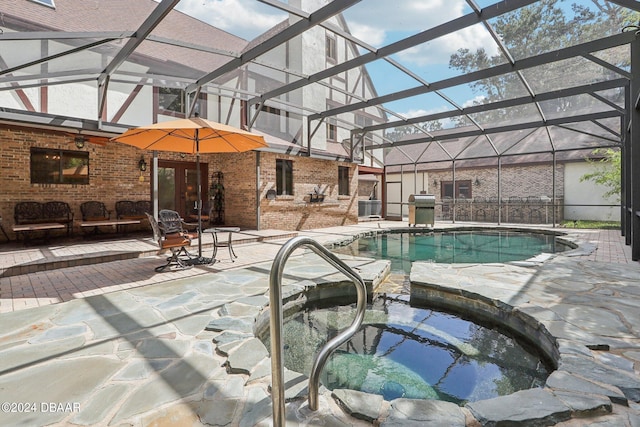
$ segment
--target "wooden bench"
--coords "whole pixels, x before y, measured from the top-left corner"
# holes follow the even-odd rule
[[[124,225],[140,224],[141,219],[111,219],[111,211],[107,210],[103,202],[97,201],[88,201],[82,203],[80,207],[82,214],[82,221],[80,222],[80,226],[83,230],[92,229],[93,234],[99,234],[100,230],[99,227],[114,227],[118,233]]]
[[[49,238],[49,231],[57,229],[64,229],[66,226],[60,223],[38,223],[40,224],[35,224],[13,225],[12,228],[13,232],[18,236],[19,234],[23,234],[23,240],[26,246],[31,239],[31,237],[35,232],[44,231],[44,242],[48,244]]]
[[[45,231],[46,239],[50,230],[67,228],[67,235],[71,235],[73,228],[73,221],[74,215],[70,207],[66,202],[56,201],[43,202],[28,201],[15,203],[14,212],[14,226],[11,227],[17,237],[21,232],[26,237],[37,231]]]
[[[115,207],[116,209],[116,218],[119,220],[138,220],[140,223],[147,220],[147,215],[152,212],[152,206],[151,201],[145,200],[136,201],[126,200],[116,201]]]
[[[114,220],[109,219],[105,220],[98,220],[84,221],[80,222],[80,226],[84,229],[89,228],[93,228],[94,235],[99,233],[98,227],[110,226],[115,228],[116,232],[120,232],[122,226],[129,225],[140,224],[142,220],[136,219],[116,219]]]

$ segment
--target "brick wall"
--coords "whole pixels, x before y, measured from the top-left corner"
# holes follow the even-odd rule
[[[73,135],[58,132],[11,126],[0,126],[0,183],[2,190],[0,201],[0,213],[5,230],[11,234],[15,203],[22,201],[64,201],[70,205],[78,222],[81,218],[80,205],[83,201],[94,200],[102,201],[115,219],[115,203],[119,200],[150,200],[151,153],[122,144],[105,141],[101,143],[85,143],[85,148],[78,150],[75,145]],[[260,190],[261,212],[260,228],[297,230],[357,223],[357,177],[356,166],[346,163],[270,153],[260,153],[261,171],[261,186]],[[201,162],[208,163],[209,185],[216,172],[223,172],[225,191],[225,224],[251,229],[256,229],[257,204],[256,195],[256,152],[225,154],[201,154]],[[32,147],[85,151],[89,153],[89,185],[54,184],[30,184],[30,151]],[[266,199],[266,191],[275,187],[275,169],[276,157],[293,160],[294,196],[279,196],[274,202]],[[338,166],[350,166],[350,196],[338,196]],[[192,162],[196,160],[194,155],[182,156],[178,153],[158,152],[159,159]],[[321,203],[309,203],[309,195],[316,185],[325,192],[325,201]],[[147,171],[139,172],[138,161],[142,155],[148,165]]]
[[[335,226],[357,223],[358,207],[358,183],[356,166],[352,164],[304,157],[289,156],[271,153],[261,153],[261,186],[260,190],[261,208],[261,228],[265,229],[272,228],[278,229],[297,230]],[[293,161],[294,196],[279,196],[274,200],[266,200],[266,194],[269,189],[276,189],[275,173],[276,169],[276,159],[287,159]],[[348,196],[338,195],[338,166],[349,166],[350,187]],[[309,203],[309,193],[313,192],[316,185],[324,192],[325,198],[323,202],[317,203]]]
[[[223,172],[224,198],[224,214],[225,224],[244,228],[255,229],[257,208],[255,191],[256,185],[256,152],[248,152],[244,153],[237,153],[219,154],[203,156],[203,161],[209,161],[210,186],[212,182],[210,178],[215,176],[217,172]]]
[[[503,199],[512,196],[526,197],[531,196],[544,196],[551,197],[553,193],[553,172],[551,163],[547,164],[513,165],[503,166],[501,170],[501,195]],[[456,181],[468,180],[472,181],[472,197],[498,197],[498,176],[497,167],[491,168],[464,169],[456,170]],[[435,179],[439,185],[432,190],[436,196],[436,201],[440,200],[441,188],[440,181],[452,181],[452,172],[429,172],[430,186]],[[561,198],[563,194],[564,184],[564,165],[559,162],[556,166],[556,197]],[[477,178],[479,184],[475,183]]]
[[[79,150],[75,145],[73,135],[45,130],[31,129],[14,126],[0,126],[0,182],[2,190],[0,201],[0,212],[5,230],[10,233],[13,222],[15,203],[22,201],[63,201],[69,204],[77,220],[81,219],[80,204],[85,201],[96,200],[104,202],[107,208],[112,211],[112,218],[115,218],[115,202],[122,199],[135,200],[150,200],[150,168],[142,174],[143,181],[140,180],[141,173],[137,167],[142,151],[122,144],[106,142],[105,144],[85,143],[85,147]],[[30,151],[31,147],[81,151],[89,152],[89,172],[90,176],[88,185],[55,184],[30,184]],[[145,158],[149,165],[149,155]]]
[[[357,223],[357,194],[358,184],[356,166],[347,163],[265,152],[246,152],[225,154],[203,155],[201,160],[209,163],[210,182],[217,172],[223,172],[224,195],[224,212],[225,224],[255,230],[258,206],[256,195],[256,166],[259,155],[260,169],[260,229],[301,230]],[[285,159],[293,161],[294,196],[279,196],[274,200],[267,200],[266,195],[267,191],[276,188],[276,159]],[[350,166],[350,196],[338,196],[338,166]],[[309,195],[317,185],[324,191],[325,201],[320,203],[309,203]]]

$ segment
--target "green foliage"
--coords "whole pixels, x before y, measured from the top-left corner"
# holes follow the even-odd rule
[[[594,150],[592,154],[603,157],[596,159],[587,157],[586,161],[594,166],[595,170],[582,176],[580,182],[591,181],[598,185],[604,186],[609,189],[603,195],[607,198],[613,198],[616,202],[620,202],[621,188],[621,151],[609,148]]]
[[[571,4],[572,12],[564,12],[560,0],[543,0],[497,18],[492,24],[514,61],[618,33],[625,25],[638,23],[640,14],[613,3],[601,0],[590,0],[595,7],[590,9],[583,5]],[[581,57],[533,68],[522,72],[525,79],[535,79],[537,86],[544,85],[545,91],[568,87],[575,83],[582,83],[602,79],[602,74],[613,73],[613,71],[589,65]],[[509,73],[473,82],[469,85],[482,98],[475,104],[483,104],[526,95],[527,91],[518,73]],[[464,73],[485,69],[507,63],[507,57],[501,53],[491,56],[482,48],[474,52],[467,49],[461,49],[450,58],[449,66]],[[491,111],[477,115],[476,119],[481,123],[511,120],[519,120],[531,111],[529,106]],[[587,108],[592,104],[600,102],[594,98],[584,98],[560,99],[546,103],[548,109],[560,112],[570,109]],[[596,55],[618,67],[628,68],[629,62],[628,50],[613,50],[600,52]],[[620,99],[611,99],[612,102],[619,102],[623,94],[609,94]]]
[[[566,220],[562,223],[562,227],[568,228],[587,229],[620,229],[622,223],[615,221],[600,221],[578,220]]]
[[[434,131],[443,129],[443,125],[441,121],[437,120],[414,125],[416,126],[410,125],[400,126],[395,128],[391,131],[387,131],[385,135],[388,138],[393,141],[397,141],[401,140],[404,136],[409,135],[420,135],[418,134],[426,135],[426,132]]]

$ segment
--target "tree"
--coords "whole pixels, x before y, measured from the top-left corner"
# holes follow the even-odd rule
[[[391,130],[387,130],[385,136],[393,142],[400,141],[408,135],[421,135],[426,136],[428,131],[429,132],[440,130],[444,128],[443,124],[440,120],[436,120],[413,125],[407,125],[399,126]]]
[[[591,40],[620,31],[625,25],[639,22],[640,14],[605,0],[591,0],[596,12],[582,5],[572,4],[572,13],[565,12],[559,0],[543,0],[498,17],[492,24],[496,32],[515,61]],[[582,84],[602,79],[602,74],[615,73],[580,57],[539,66],[522,72],[535,93],[570,87],[575,83]],[[485,104],[526,95],[526,86],[516,72],[471,82],[470,86],[482,101],[475,102]],[[508,59],[501,53],[490,56],[483,48],[473,52],[468,49],[460,49],[450,57],[449,66],[465,74],[506,63]],[[481,113],[475,117],[480,124],[517,120],[535,112],[530,105]],[[574,97],[545,102],[545,108],[549,111],[559,112],[581,108],[586,109],[600,101],[592,97]],[[629,58],[627,51],[614,49],[594,55],[624,69],[628,66]],[[621,91],[618,95],[607,94],[618,98],[609,101],[620,102],[624,95]]]
[[[579,178],[581,182],[588,181],[592,181],[598,185],[603,186],[609,190],[603,194],[605,198],[614,198],[616,202],[620,202],[621,188],[621,151],[609,148],[593,150],[592,154],[600,158],[586,158],[586,161],[595,167],[594,172],[588,173]]]

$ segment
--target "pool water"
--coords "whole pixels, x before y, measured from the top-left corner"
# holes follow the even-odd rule
[[[412,261],[424,261],[429,260],[439,263],[501,263],[528,259],[542,253],[552,253],[561,252],[569,247],[557,242],[554,235],[508,231],[452,231],[450,232],[419,232],[385,233],[370,237],[362,237],[348,245],[332,249],[337,253],[391,260],[391,271],[409,273]]]
[[[434,310],[410,306],[406,296],[379,294],[367,310],[363,324],[357,333],[330,356],[320,376],[321,384],[329,389],[346,388],[381,395],[387,400],[402,398],[447,400],[461,405],[467,402],[486,399],[509,394],[519,390],[543,386],[550,371],[539,355],[525,344],[495,329],[482,326],[455,315]],[[309,375],[314,357],[325,343],[351,323],[355,315],[355,305],[323,307],[309,305],[285,318],[283,335],[285,347],[283,357],[286,368]],[[268,332],[262,341],[269,347]]]

